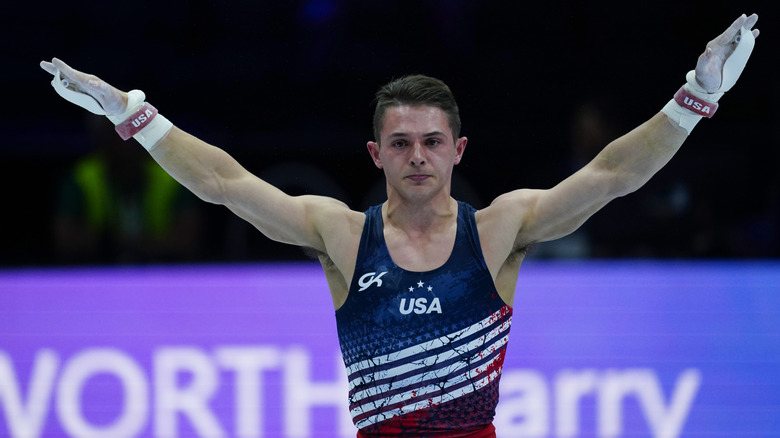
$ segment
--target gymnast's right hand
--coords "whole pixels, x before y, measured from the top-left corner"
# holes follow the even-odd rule
[[[115,116],[123,114],[127,110],[128,94],[110,85],[96,76],[84,73],[72,68],[57,58],[53,58],[51,62],[44,61],[40,63],[41,68],[54,76],[52,84],[58,94],[67,100],[99,115]]]

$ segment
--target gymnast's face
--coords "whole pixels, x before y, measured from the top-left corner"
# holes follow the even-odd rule
[[[388,108],[384,117],[379,142],[367,142],[368,150],[376,166],[384,170],[387,181],[389,198],[395,194],[420,200],[424,200],[442,193],[449,197],[450,184],[453,166],[459,163],[467,143],[466,137],[454,138],[445,113],[437,107],[402,105]]]

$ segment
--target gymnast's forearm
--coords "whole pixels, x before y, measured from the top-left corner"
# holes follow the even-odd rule
[[[223,150],[209,144],[178,128],[173,126],[166,135],[150,148],[150,154],[170,175],[200,198],[208,202],[219,204],[226,204],[228,200],[227,187],[231,180],[235,180],[245,177],[248,173],[236,160]]]

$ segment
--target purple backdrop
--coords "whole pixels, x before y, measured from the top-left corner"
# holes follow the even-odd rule
[[[273,264],[269,265],[17,270],[0,271],[0,436],[24,437],[111,436],[186,437],[355,436],[348,417],[344,371],[340,359],[332,306],[324,277],[317,264]],[[779,436],[780,424],[780,263],[589,262],[549,263],[529,261],[521,271],[496,423],[501,437],[736,436]]]

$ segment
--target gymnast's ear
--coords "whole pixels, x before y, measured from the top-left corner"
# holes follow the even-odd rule
[[[462,159],[463,154],[464,154],[467,143],[467,137],[459,137],[461,138],[457,139],[455,147],[456,147],[456,156],[454,162],[455,165],[459,164]]]
[[[382,169],[383,167],[379,155],[379,148],[380,148],[378,143],[370,140],[367,144],[367,148],[370,155],[374,163],[377,168]]]

